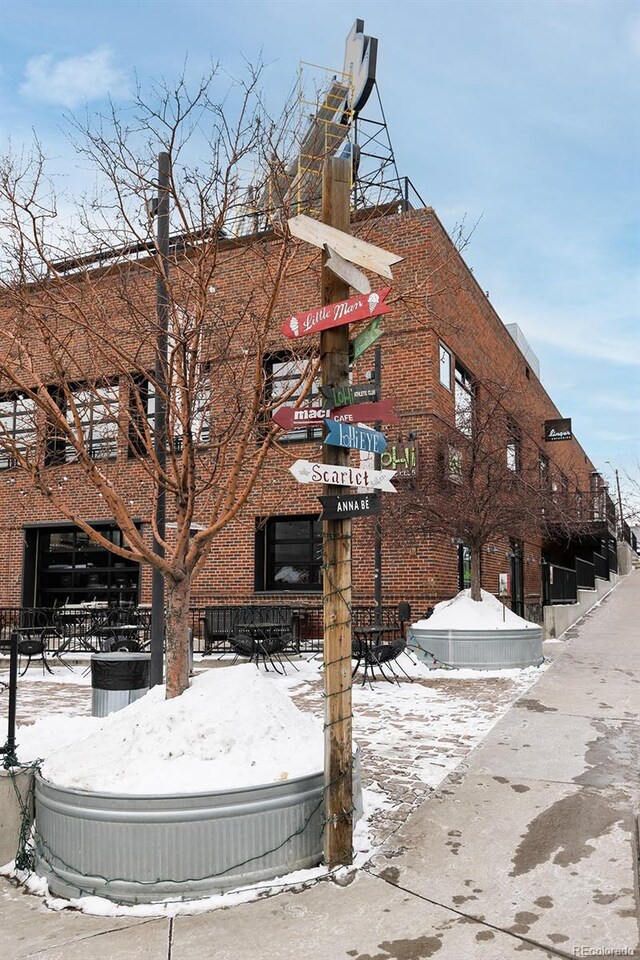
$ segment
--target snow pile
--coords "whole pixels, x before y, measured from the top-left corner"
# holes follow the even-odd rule
[[[470,588],[461,591],[451,599],[437,604],[431,617],[414,623],[412,626],[419,629],[438,630],[486,630],[539,629],[539,625],[529,622],[515,614],[492,594],[481,590],[482,602],[472,600]]]
[[[191,688],[178,698],[164,700],[164,687],[156,687],[144,697],[107,718],[72,718],[66,732],[66,744],[48,755],[42,767],[42,776],[58,785],[92,791],[136,794],[167,794],[231,789],[284,780],[323,770],[323,727],[321,721],[300,712],[285,691],[260,674],[250,663],[226,669],[213,669],[194,679]],[[33,740],[20,751],[44,755]],[[70,728],[76,723],[79,739],[72,738]]]

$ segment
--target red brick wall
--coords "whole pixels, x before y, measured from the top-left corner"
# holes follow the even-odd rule
[[[406,257],[394,270],[393,290],[389,299],[394,311],[384,319],[382,397],[395,399],[400,425],[385,428],[390,439],[413,430],[418,436],[422,455],[427,455],[441,423],[453,423],[453,394],[438,383],[438,340],[477,377],[508,377],[516,385],[520,408],[526,411],[530,449],[543,449],[542,421],[561,415],[526,362],[488,300],[452,244],[432,209],[385,217],[357,228],[367,239]],[[193,604],[219,599],[245,600],[254,597],[254,537],[256,517],[320,512],[316,489],[296,483],[287,468],[295,458],[321,459],[320,444],[294,444],[272,454],[244,510],[217,536],[209,561],[193,585]],[[391,530],[386,533],[383,549],[383,582],[385,603],[411,600],[415,613],[422,613],[427,605],[450,596],[457,591],[457,546],[449,540]],[[17,471],[1,471],[0,476],[0,550],[5,561],[0,568],[0,605],[20,604],[23,526],[62,519],[44,499],[27,487]],[[252,295],[263,302],[269,287],[263,258],[242,245],[223,252],[215,278],[217,303],[235,303]],[[280,318],[319,303],[319,257],[304,247],[278,299]],[[135,517],[148,525],[153,503],[140,466],[126,458],[126,444],[122,440],[117,461],[108,467],[112,478],[127,500]],[[373,599],[373,519],[363,518],[353,522],[353,576],[355,601],[368,601]],[[69,465],[51,470],[52,482],[64,485],[72,505],[90,519],[109,518],[99,495],[81,478],[78,466]],[[556,468],[577,479],[585,491],[593,466],[576,440],[548,445],[545,451]],[[524,544],[525,593],[528,604],[540,603],[540,545],[538,531],[532,529]],[[122,294],[121,277],[106,273],[102,279],[98,323],[116,325]],[[507,571],[508,542],[495,542],[496,551],[483,556],[483,587],[497,593],[498,573]],[[142,265],[127,274],[127,290],[141,301],[153,304],[153,289]],[[374,361],[371,350],[358,362],[352,378],[361,382]],[[142,579],[142,601],[150,601],[150,572],[145,568]],[[305,601],[310,594],[285,592],[291,602]],[[285,348],[288,342],[274,334],[273,348]],[[93,359],[84,354],[80,368],[90,368]],[[385,284],[379,278],[371,277],[375,289]],[[219,397],[224,401],[224,383]]]

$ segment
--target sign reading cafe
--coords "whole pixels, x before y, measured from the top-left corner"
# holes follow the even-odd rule
[[[562,419],[546,420],[544,424],[544,440],[547,442],[568,440],[572,439],[572,423],[571,418]]]

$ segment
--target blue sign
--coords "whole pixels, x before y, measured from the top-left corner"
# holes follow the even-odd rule
[[[340,422],[327,418],[324,422],[327,429],[327,433],[324,439],[325,444],[360,450],[377,454],[382,454],[386,448],[387,444],[385,436],[380,432],[369,428],[359,427],[348,423]]]

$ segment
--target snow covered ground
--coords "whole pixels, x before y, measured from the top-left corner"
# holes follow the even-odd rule
[[[54,676],[42,676],[35,664],[19,682],[18,711],[18,756],[23,760],[41,758],[44,773],[57,781],[70,776],[79,778],[74,785],[86,787],[111,777],[118,790],[169,792],[180,778],[186,789],[199,789],[299,775],[306,767],[322,768],[322,663],[313,659],[296,661],[297,671],[288,665],[286,676],[244,665],[227,666],[216,660],[197,677],[191,691],[176,701],[164,702],[157,691],[133,704],[127,710],[103,719],[91,718],[90,677],[82,677],[82,665],[73,673],[56,667]],[[541,669],[495,671],[431,670],[403,655],[399,662],[409,677],[396,670],[401,683],[389,683],[380,679],[363,685],[357,675],[353,692],[353,736],[360,746],[366,815],[355,833],[356,866],[364,865],[413,810],[457,766],[515,700],[537,680]],[[87,912],[133,914],[191,913],[252,898],[284,885],[312,882],[325,871],[320,868],[255,888],[194,903],[125,908],[94,898],[84,898],[75,905]],[[130,767],[142,768],[146,790],[135,786]],[[49,901],[49,907],[61,909],[68,901]],[[7,694],[0,696],[0,711],[6,712]],[[150,727],[148,738],[140,736],[144,726]],[[135,739],[130,736],[132,726],[138,723]]]

